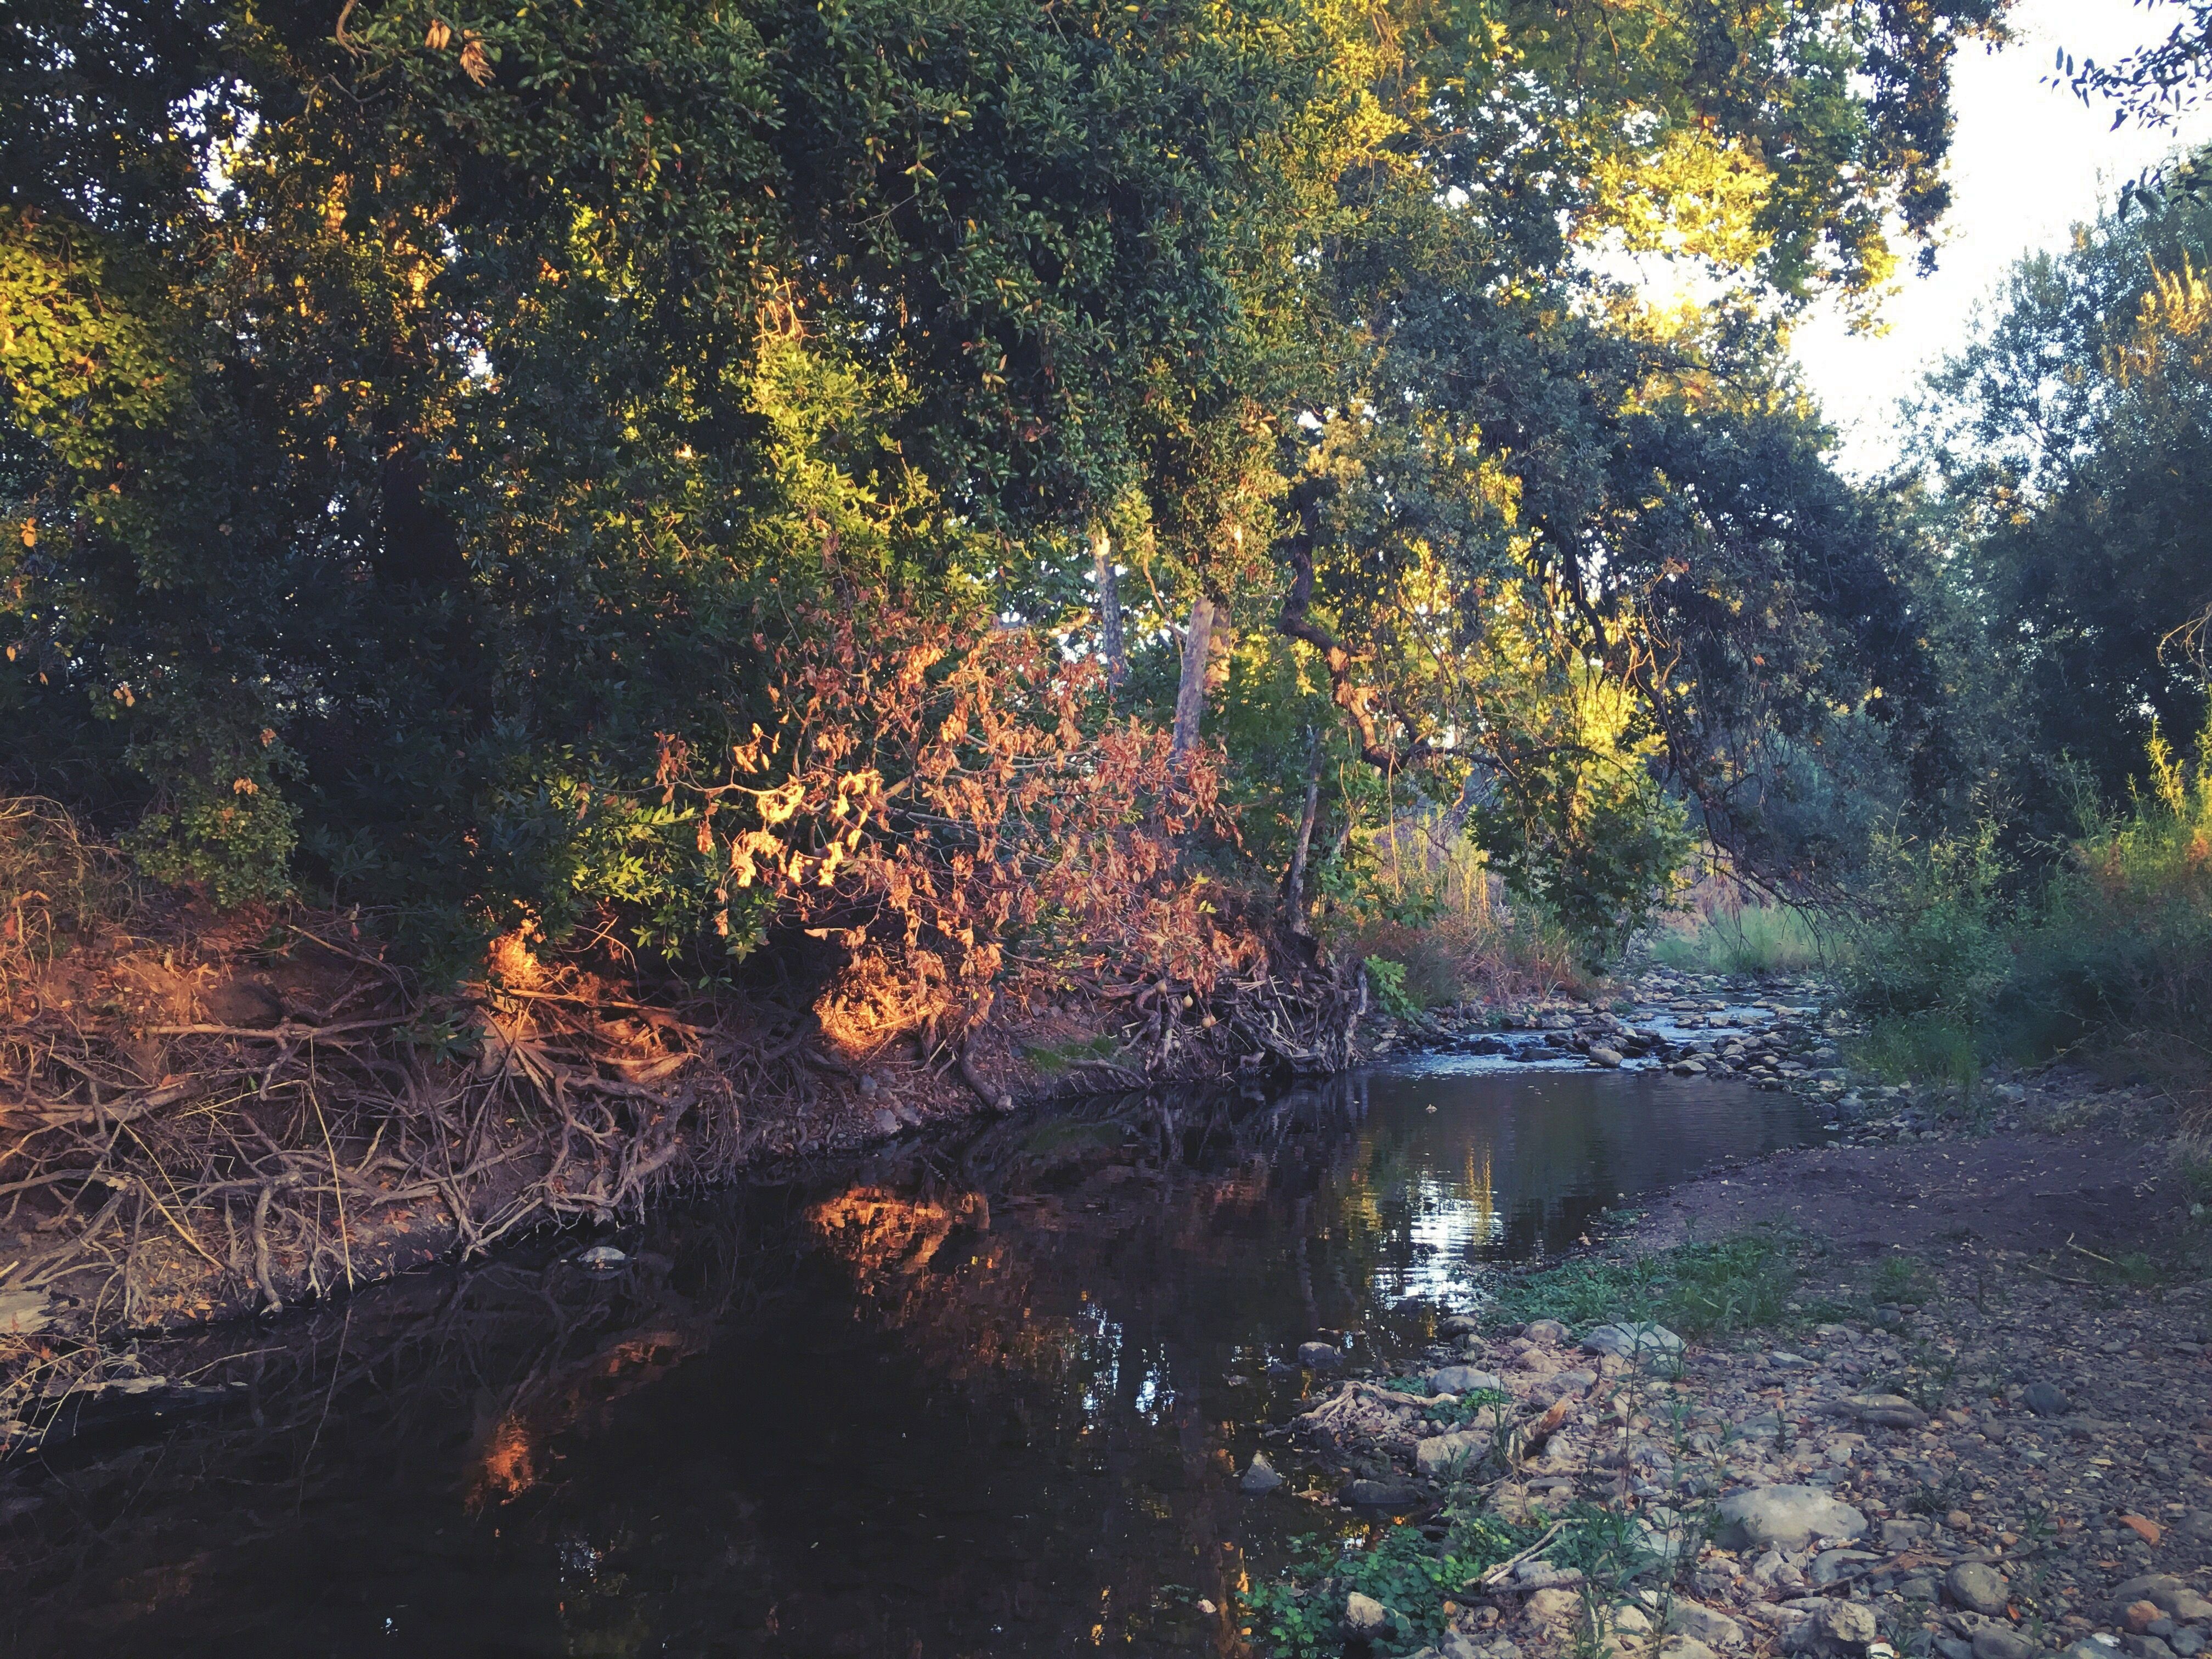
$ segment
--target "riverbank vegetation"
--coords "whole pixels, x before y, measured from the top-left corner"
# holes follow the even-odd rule
[[[1844,972],[1883,1066],[1943,1073],[2070,1048],[2197,1086],[2208,989],[2207,781],[2180,740],[2202,725],[2212,564],[2203,544],[2211,214],[2177,170],[2012,279],[1996,317],[1932,380],[1897,478],[1848,480],[1786,355],[1790,325],[1816,297],[1871,312],[1941,221],[1953,59],[2003,34],[2002,0],[1796,0],[1726,14],[1654,5],[1349,9],[1317,0],[1040,9],[988,1],[483,11],[390,0],[322,13],[204,1],[167,16],[19,6],[0,27],[0,988],[10,999],[4,1184],[25,1285],[100,1269],[134,1313],[149,1238],[253,1306],[353,1279],[374,1218],[391,1249],[477,1245],[537,1216],[611,1214],[662,1182],[1024,1091],[1346,1065],[1362,1017],[1590,986],[1681,898],[1693,866],[1759,900],[1652,946],[1703,965]],[[1677,308],[1620,271],[1692,267],[1711,297]]]

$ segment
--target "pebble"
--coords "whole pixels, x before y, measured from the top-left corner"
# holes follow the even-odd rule
[[[1973,1659],[2031,1659],[2038,1651],[2037,1644],[2027,1637],[2005,1625],[1990,1624],[1979,1628],[1972,1638],[1971,1650]]]
[[[2022,1393],[2022,1402],[2030,1412],[2039,1416],[2054,1416],[2065,1413],[2070,1403],[2066,1394],[2054,1384],[2045,1381],[2036,1381],[2027,1384]]]
[[[1978,1613],[1991,1617],[2002,1613],[2009,1600],[2007,1583],[2003,1577],[1984,1562],[1962,1561],[1952,1566],[1944,1584],[1954,1602]]]

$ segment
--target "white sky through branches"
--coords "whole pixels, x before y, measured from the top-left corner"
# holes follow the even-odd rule
[[[2107,64],[2169,31],[2179,12],[2167,5],[2142,6],[2131,0],[2021,0],[2014,13],[2014,43],[1996,54],[1974,46],[1961,53],[1956,67],[1956,129],[1950,167],[1954,203],[1941,230],[1938,270],[1932,277],[1907,273],[1881,309],[1886,335],[1853,336],[1838,311],[1826,307],[1798,326],[1794,344],[1809,386],[1838,433],[1841,465],[1863,478],[1885,472],[1897,459],[1895,405],[1942,356],[1966,339],[1976,313],[2021,252],[2064,245],[2073,224],[2089,218],[2127,182],[2173,149],[2212,140],[2212,109],[2199,108],[2171,129],[2113,128],[2110,106],[2085,106],[2069,89],[2048,85],[2057,47]]]

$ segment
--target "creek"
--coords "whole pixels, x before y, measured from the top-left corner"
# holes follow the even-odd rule
[[[101,1425],[0,1475],[0,1554],[9,1568],[0,1647],[26,1656],[708,1656],[1009,1659],[1103,1648],[1137,1653],[1237,1651],[1233,1592],[1242,1574],[1270,1571],[1292,1535],[1357,1525],[1334,1501],[1301,1496],[1297,1457],[1263,1434],[1335,1379],[1296,1364],[1301,1343],[1332,1342],[1350,1370],[1383,1373],[1448,1311],[1474,1309],[1497,1266],[1569,1249],[1602,1212],[1720,1164],[1822,1139],[1822,1110],[1793,1096],[1650,1072],[1544,1069],[1450,1058],[1388,1067],[1266,1098],[1228,1094],[1115,1101],[883,1146],[865,1159],[705,1197],[618,1231],[544,1239],[497,1261],[414,1277],[276,1325],[142,1343],[146,1371],[191,1382],[203,1407],[166,1423]],[[1266,1497],[1245,1496],[1231,1477],[1264,1445],[1291,1482]],[[574,1260],[594,1243],[623,1253],[599,1272]]]

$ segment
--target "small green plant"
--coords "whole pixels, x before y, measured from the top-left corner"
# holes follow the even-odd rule
[[[1929,1291],[1925,1283],[1922,1264],[1912,1256],[1899,1254],[1886,1257],[1876,1265],[1869,1279],[1869,1297],[1875,1305],[1919,1306],[1928,1299]]]
[[[1510,1277],[1499,1290],[1495,1304],[1502,1316],[1519,1321],[1551,1316],[1577,1327],[1620,1320],[1656,1320],[1686,1335],[1701,1336],[1781,1324],[1790,1316],[1788,1300],[1802,1278],[1800,1257],[1811,1250],[1808,1243],[1778,1229],[1763,1229],[1627,1258],[1576,1261]]]
[[[1419,1004],[1407,990],[1407,965],[1383,957],[1370,957],[1365,959],[1365,972],[1377,999],[1386,1012],[1397,1018],[1409,1018],[1421,1013]]]
[[[1393,1632],[1376,1645],[1385,1655],[1404,1654],[1441,1638],[1447,1624],[1443,1605],[1468,1581],[1516,1553],[1534,1536],[1529,1528],[1480,1511],[1469,1502],[1455,1500],[1444,1510],[1445,1536],[1434,1540],[1418,1527],[1400,1522],[1338,1541],[1313,1535],[1295,1540],[1287,1567],[1279,1577],[1255,1583],[1245,1596],[1249,1621],[1261,1646],[1279,1659],[1337,1659],[1345,1644],[1340,1621],[1346,1597],[1355,1592],[1372,1597],[1392,1613]]]

